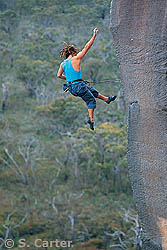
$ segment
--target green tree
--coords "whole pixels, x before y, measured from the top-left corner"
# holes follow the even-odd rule
[[[9,9],[1,13],[0,14],[0,27],[2,31],[3,29],[6,33],[11,34],[15,29],[18,22],[17,23],[18,19],[18,16],[15,11]]]
[[[22,81],[24,82],[24,84],[25,88],[29,91],[30,95],[34,95],[35,93],[36,88],[42,84],[47,85],[47,84],[53,73],[53,71],[50,63],[45,61],[37,60],[32,60],[27,57],[23,57],[22,59],[18,59],[16,62],[16,70],[17,78]]]

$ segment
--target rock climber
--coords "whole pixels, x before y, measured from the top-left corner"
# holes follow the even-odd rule
[[[65,42],[66,46],[60,51],[60,57],[64,57],[66,58],[60,65],[60,67],[57,74],[57,77],[66,80],[66,84],[70,93],[75,96],[79,96],[80,97],[86,102],[88,109],[89,118],[87,122],[89,123],[90,129],[94,130],[94,111],[96,107],[96,102],[95,97],[104,101],[108,104],[116,99],[117,96],[108,96],[110,97],[105,96],[100,93],[93,87],[91,87],[87,85],[88,81],[85,81],[80,78],[82,78],[81,69],[81,63],[82,59],[91,47],[93,44],[96,37],[98,33],[98,29],[96,27],[93,31],[93,35],[91,39],[87,42],[84,48],[79,53],[79,49],[77,48],[73,45],[69,45]]]

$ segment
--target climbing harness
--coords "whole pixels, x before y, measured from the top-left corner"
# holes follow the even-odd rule
[[[68,92],[69,89],[68,86],[69,85],[76,82],[81,81],[86,83],[87,85],[88,81],[82,79],[78,79],[67,83],[65,83],[63,84],[63,88],[64,92]]]
[[[66,83],[63,84],[63,89],[65,93],[68,92],[69,88],[68,89],[68,84],[71,84],[78,81],[82,81],[86,83],[86,85],[87,83],[89,87],[90,85],[90,83],[99,84],[97,83],[112,82],[121,82],[120,79],[115,79],[113,80],[109,79],[98,81],[99,82],[93,81],[89,81],[81,79],[79,79]]]

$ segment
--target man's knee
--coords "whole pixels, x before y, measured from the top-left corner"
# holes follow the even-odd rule
[[[95,98],[97,98],[99,93],[94,87],[90,87],[89,89]]]
[[[94,97],[93,97],[88,101],[87,102],[88,109],[95,109],[96,107],[96,101]]]

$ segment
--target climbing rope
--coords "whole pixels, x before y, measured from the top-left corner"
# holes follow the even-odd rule
[[[87,81],[86,79],[86,82],[90,83],[99,84],[97,83],[111,82],[121,82],[121,80],[119,79],[112,79],[114,80],[108,79],[103,79],[105,80],[96,81],[98,82],[94,81]]]

